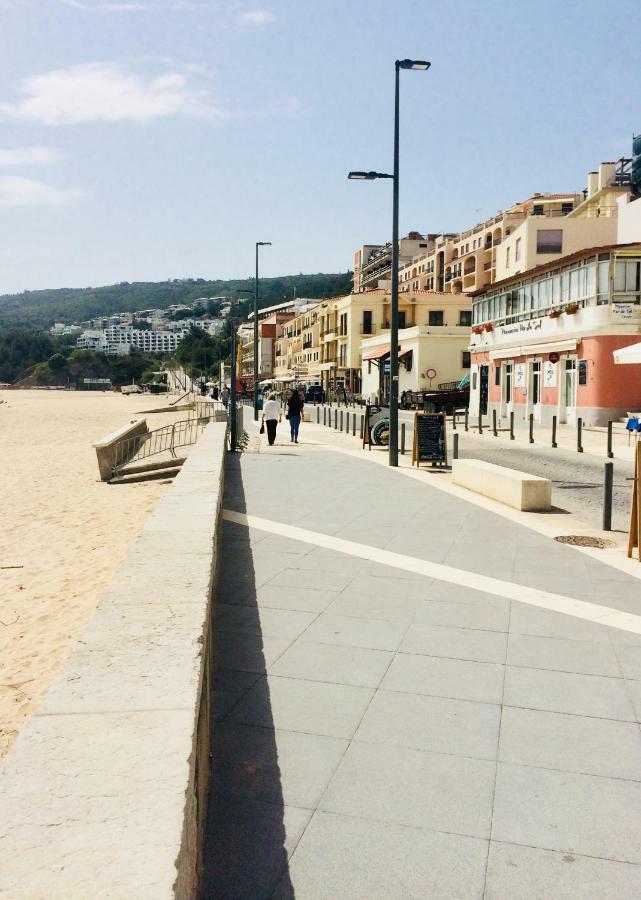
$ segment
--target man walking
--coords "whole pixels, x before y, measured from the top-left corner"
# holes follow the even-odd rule
[[[275,441],[277,426],[279,421],[281,421],[281,408],[276,398],[275,394],[270,394],[268,401],[264,403],[262,419],[266,426],[269,446],[273,445]]]

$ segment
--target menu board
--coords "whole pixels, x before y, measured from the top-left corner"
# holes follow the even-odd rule
[[[417,412],[415,415],[414,426],[413,463],[429,462],[433,463],[438,462],[447,463],[446,434],[446,420],[445,413],[425,413]]]

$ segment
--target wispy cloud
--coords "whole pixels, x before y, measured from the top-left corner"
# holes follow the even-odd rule
[[[60,160],[60,154],[55,148],[44,146],[25,146],[27,147],[9,148],[0,148],[0,167],[17,167],[27,165],[47,164]]]
[[[162,118],[179,115],[197,118],[224,117],[224,111],[215,103],[208,91],[192,87],[184,73],[173,71],[154,77],[146,77],[129,70],[116,63],[90,63],[53,71],[26,79],[21,86],[22,99],[14,103],[0,103],[0,114],[22,120],[39,122],[48,125],[57,125],[96,122],[123,122],[147,123]]]
[[[260,26],[272,23],[275,19],[274,15],[269,10],[263,9],[258,9],[256,10],[243,12],[239,15],[238,20],[241,25],[256,26]]]
[[[15,176],[0,176],[0,206],[28,207],[33,206],[52,206],[61,205],[79,199],[86,193],[77,189],[60,189],[36,180]]]

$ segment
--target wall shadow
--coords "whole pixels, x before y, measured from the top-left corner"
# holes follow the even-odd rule
[[[271,897],[277,885],[280,900],[293,900],[294,892],[289,878],[284,819],[285,811],[269,692],[265,675],[265,659],[258,613],[256,582],[248,529],[222,520],[217,581],[213,592],[211,645],[213,649],[213,676],[211,754],[211,781],[203,859],[201,898],[250,898],[254,900]],[[242,475],[240,454],[228,453],[226,459],[223,507],[242,513],[247,511]]]

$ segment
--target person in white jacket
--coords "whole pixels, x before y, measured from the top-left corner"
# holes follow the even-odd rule
[[[276,436],[277,425],[281,420],[281,409],[280,405],[276,399],[275,394],[270,394],[268,401],[264,404],[263,409],[262,420],[265,424],[267,431],[268,441],[270,446],[274,444]]]

